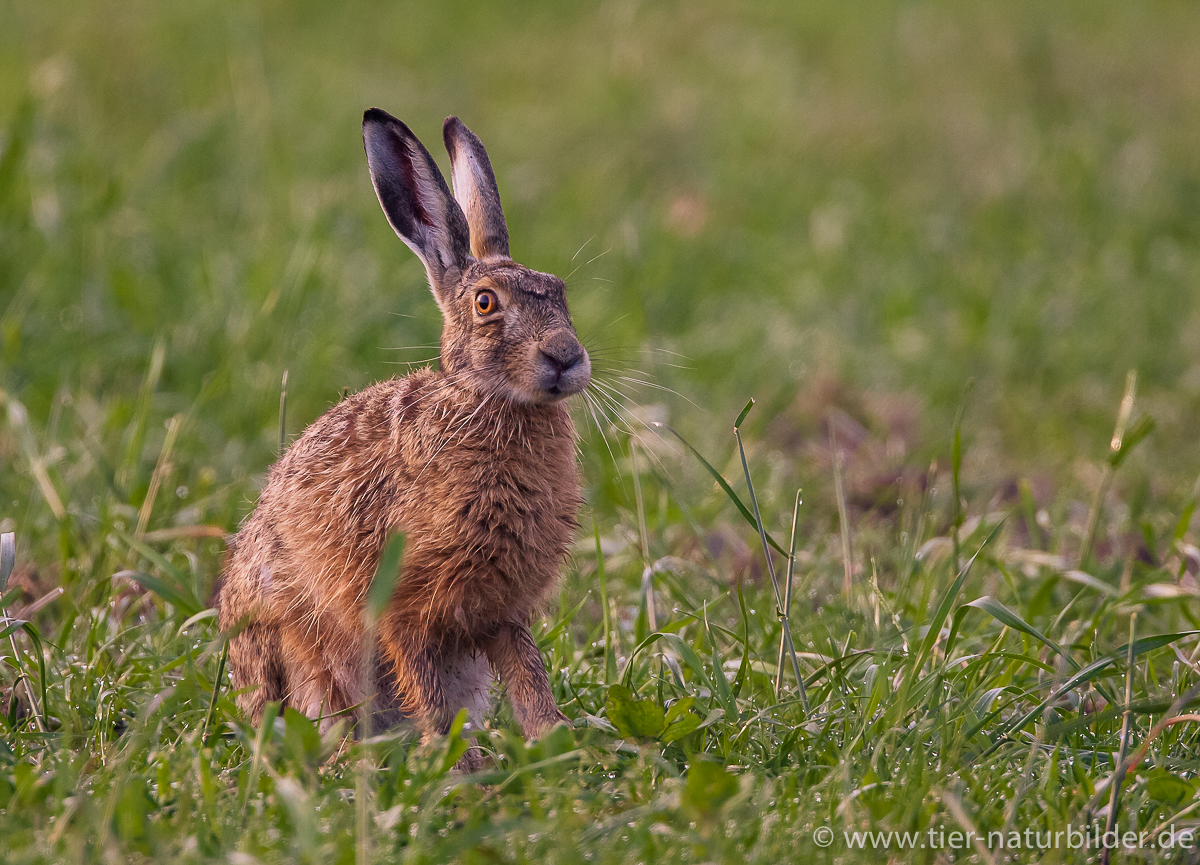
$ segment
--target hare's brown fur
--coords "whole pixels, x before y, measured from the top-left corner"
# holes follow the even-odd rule
[[[267,701],[279,701],[317,718],[371,702],[387,721],[410,715],[427,734],[445,732],[461,707],[478,714],[485,705],[493,671],[500,676],[527,736],[562,719],[528,625],[538,605],[557,579],[581,506],[572,421],[561,397],[582,389],[588,378],[587,356],[573,334],[560,279],[516,265],[507,255],[507,232],[483,146],[453,117],[445,124],[461,214],[427,152],[398,120],[372,109],[363,122],[372,176],[389,222],[423,260],[445,319],[440,366],[374,385],[338,404],[312,424],[272,468],[256,510],[236,537],[219,592],[220,624],[232,633],[229,658],[242,709],[257,722]],[[363,605],[388,536],[398,530],[406,537],[401,578],[378,623],[379,662],[367,663]],[[501,310],[484,317],[476,304],[483,291]],[[374,681],[363,682],[366,665]]]

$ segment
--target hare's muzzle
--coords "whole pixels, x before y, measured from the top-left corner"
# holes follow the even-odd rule
[[[587,353],[572,331],[564,329],[551,334],[539,342],[536,363],[537,386],[553,401],[581,392],[590,383],[590,360]]]

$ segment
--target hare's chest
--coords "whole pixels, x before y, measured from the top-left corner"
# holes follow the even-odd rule
[[[438,488],[410,501],[395,525],[407,534],[402,592],[429,622],[455,622],[470,632],[490,622],[528,615],[556,582],[574,531],[580,498],[574,463],[553,466],[544,461],[515,461],[510,453],[504,461],[483,459],[468,462],[460,457],[452,473],[435,475],[439,480]]]
[[[415,425],[423,434],[413,439],[410,476],[398,478],[398,518],[392,524],[407,534],[405,579],[430,596],[471,607],[482,617],[487,611],[482,607],[530,608],[556,579],[572,538],[581,501],[572,430],[564,408],[554,407],[535,409],[508,408],[502,415],[479,414],[441,430],[435,423]]]
[[[495,561],[512,561],[516,567],[528,570],[544,568],[547,561],[554,570],[569,544],[580,502],[579,484],[574,461],[537,459],[524,460],[510,459],[501,464],[484,462],[477,467],[471,494],[463,504],[464,527],[483,550],[487,550]]]

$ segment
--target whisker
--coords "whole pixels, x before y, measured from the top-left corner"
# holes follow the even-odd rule
[[[614,326],[629,316],[632,312],[627,312],[619,316],[606,322],[604,326],[597,331],[593,332],[596,334],[600,334]]]
[[[609,454],[614,464],[617,464],[616,458],[599,418],[596,413],[597,410],[593,399],[585,389],[583,395],[590,414],[593,420]]]
[[[700,408],[694,401],[675,390],[671,388],[651,382],[626,376],[617,376],[622,380],[633,384],[640,385],[652,388],[672,394],[686,401],[696,408]]]
[[[592,382],[598,389],[606,394],[611,399],[618,401],[632,399],[630,395],[621,390],[615,384],[594,378]]]
[[[579,248],[576,253],[572,256],[571,261],[574,261],[575,259],[590,242],[595,239],[596,235],[594,234],[586,240]]]
[[[692,360],[692,358],[679,352],[660,347],[652,346],[641,346],[638,350],[645,352],[665,353],[687,360]]]
[[[604,393],[596,388],[590,386],[585,392],[588,396],[591,403],[610,426],[622,433],[628,433],[629,431],[622,422],[623,409]]]
[[[609,417],[608,412],[602,412],[612,425],[619,431],[631,435],[635,434],[633,429],[627,424],[617,422],[633,415],[622,405],[619,400],[602,389],[596,389],[592,392],[596,398],[598,406],[606,405],[617,417]]]
[[[599,258],[611,251],[611,246],[610,248],[601,253],[589,260],[578,265],[573,269],[567,275],[562,281],[566,284],[570,279],[580,268],[590,264]],[[583,247],[579,249],[581,252]]]
[[[668,445],[673,447],[673,443],[662,435],[655,423],[646,420],[627,410],[612,396],[606,394],[601,390],[596,390],[596,396],[602,398],[623,418],[636,423],[643,429],[653,434],[655,438]],[[614,427],[632,437],[642,438],[643,434],[633,429],[631,423],[623,426],[613,421]],[[669,472],[664,464],[655,455],[655,459],[665,475],[669,476]]]
[[[593,258],[587,261],[586,264],[590,264],[595,261],[612,251],[612,247],[609,248],[593,257]]]
[[[426,359],[411,361],[383,361],[384,365],[406,366],[410,367],[426,365],[431,363],[440,359],[440,356],[434,356]]]

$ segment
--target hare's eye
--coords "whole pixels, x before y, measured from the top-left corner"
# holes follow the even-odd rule
[[[495,311],[498,307],[498,299],[493,291],[485,290],[478,293],[475,299],[475,307],[477,312],[481,315],[487,315]]]

